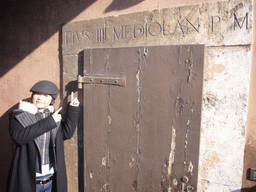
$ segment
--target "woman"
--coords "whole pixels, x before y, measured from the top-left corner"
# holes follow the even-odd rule
[[[37,83],[30,90],[32,93],[31,102],[24,101],[20,101],[19,108],[10,113],[9,120],[9,128],[10,134],[16,145],[16,151],[11,166],[8,179],[7,188],[7,192],[39,192],[44,191],[49,192],[54,191],[63,192],[67,191],[67,181],[64,154],[63,141],[72,137],[76,127],[79,109],[79,101],[75,98],[71,98],[71,101],[67,107],[66,116],[66,120],[62,122],[59,112],[61,108],[56,111],[55,112],[53,104],[58,95],[59,91],[57,87],[54,83],[45,80]]]

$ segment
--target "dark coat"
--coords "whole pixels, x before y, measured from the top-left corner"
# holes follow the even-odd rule
[[[57,126],[52,116],[51,115],[35,123],[24,128],[19,122],[16,118],[16,116],[24,112],[17,110],[11,113],[9,117],[10,124],[9,129],[11,136],[16,143],[16,150],[11,166],[8,179],[7,186],[7,192],[36,192],[36,183],[35,185],[36,177],[36,160],[38,156],[38,150],[34,141],[34,139],[43,134],[54,129]],[[79,107],[76,107],[68,105],[67,110],[66,117],[66,121],[61,123],[60,127],[57,131],[55,139],[55,144],[52,146],[55,150],[55,175],[56,179],[54,183],[54,188],[59,192],[67,192],[67,181],[63,142],[64,140],[69,139],[73,136],[76,126],[78,117]]]

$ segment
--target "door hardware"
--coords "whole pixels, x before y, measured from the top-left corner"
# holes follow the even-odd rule
[[[188,183],[189,182],[189,178],[187,176],[183,176],[181,179],[182,182],[184,183]]]
[[[84,76],[78,75],[77,79],[78,83],[78,89],[82,89],[82,84],[101,84],[112,85],[116,85],[124,87],[126,86],[126,77],[124,76],[109,76],[91,75],[86,75]]]

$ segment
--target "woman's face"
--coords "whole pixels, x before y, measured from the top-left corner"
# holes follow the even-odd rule
[[[50,95],[43,93],[34,92],[32,95],[32,101],[39,110],[39,111],[43,112],[45,108],[49,106],[51,103],[52,99],[51,95]]]

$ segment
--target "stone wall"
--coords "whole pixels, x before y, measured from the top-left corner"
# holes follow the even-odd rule
[[[1,79],[0,83],[1,91],[0,101],[1,105],[0,112],[1,135],[0,140],[1,151],[0,158],[0,191],[5,191],[5,186],[13,152],[13,143],[9,136],[8,129],[8,114],[19,100],[30,97],[29,89],[37,80],[48,79],[61,86],[62,90],[61,100],[57,99],[57,106],[66,97],[65,86],[69,82],[76,80],[77,68],[66,67],[63,71],[63,63],[77,62],[79,57],[76,53],[85,48],[82,46],[77,48],[76,52],[62,57],[62,50],[60,46],[63,36],[61,30],[63,23],[78,21],[87,23],[93,20],[103,20],[107,18],[121,18],[123,14],[134,13],[148,13],[148,20],[141,21],[142,26],[136,25],[137,32],[135,38],[127,27],[126,38],[120,36],[120,31],[125,23],[116,25],[116,39],[114,46],[118,47],[124,44],[128,46],[154,44],[185,44],[193,42],[206,45],[204,95],[202,115],[200,159],[199,189],[207,191],[217,191],[240,190],[243,165],[243,157],[246,164],[243,172],[245,176],[247,168],[255,166],[256,137],[254,129],[256,120],[255,107],[255,67],[254,63],[255,59],[251,46],[252,40],[252,15],[252,1],[183,0],[149,0],[143,1],[139,0],[127,1],[104,0],[70,1],[34,1],[23,0],[19,1],[9,1],[1,6],[1,32],[2,38],[1,43],[0,71]],[[68,172],[69,191],[78,191],[79,176],[77,174],[77,137],[78,133],[74,138],[66,143],[65,147]],[[86,42],[85,47],[93,47],[96,43],[100,47],[111,45],[96,41],[97,30],[99,35],[101,30],[105,25],[100,24],[90,33],[91,41]],[[150,32],[144,33],[139,32],[151,18],[149,12],[160,25],[156,23],[150,27]],[[160,18],[162,10],[168,12],[175,11],[181,14],[179,18]],[[251,77],[250,102],[247,110],[249,78],[249,71],[252,63]],[[245,181],[244,187],[254,186],[255,182]],[[71,73],[62,81],[63,76],[66,71]],[[246,138],[245,157],[242,149]],[[72,36],[81,40],[80,33]],[[242,135],[247,122],[246,136]],[[196,4],[204,2],[214,2],[216,3]],[[246,109],[248,113],[248,120],[246,123]],[[113,33],[108,39],[113,39]],[[161,25],[161,34],[158,33]],[[185,7],[177,8],[171,8],[181,6]],[[164,19],[169,23],[163,23]],[[175,31],[175,35],[169,35]],[[251,61],[251,53],[254,60]],[[188,21],[183,17],[187,16]],[[72,64],[77,67],[76,63]]]
[[[198,191],[232,191],[241,189],[242,178],[243,174],[243,162],[245,139],[245,129],[246,125],[251,63],[252,25],[252,2],[249,0],[240,1],[236,0],[232,0],[170,8],[153,10],[122,15],[113,16],[67,23],[62,27],[62,48],[64,73],[63,74],[64,86],[70,82],[75,80],[79,72],[78,66],[79,60],[79,53],[84,49],[92,48],[113,47],[168,45],[199,44],[205,44],[205,54],[202,115],[199,169]],[[69,169],[73,171],[77,170],[77,166],[70,166]],[[74,152],[74,156],[78,155]]]

